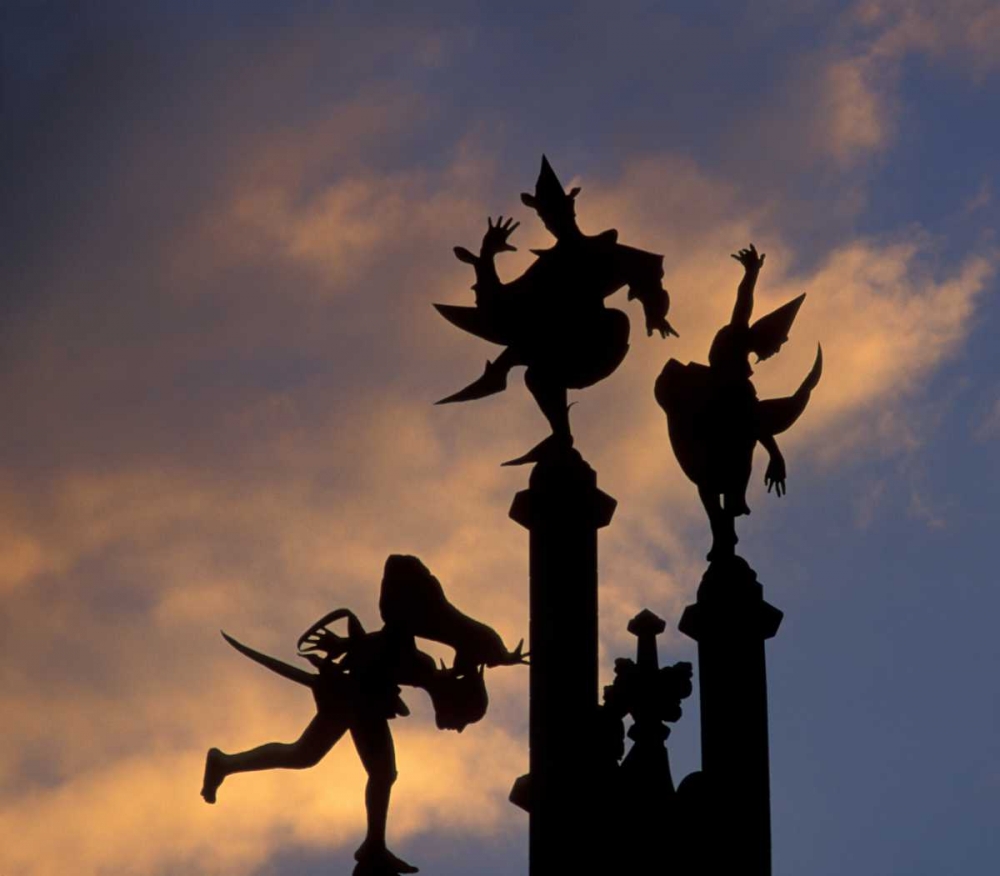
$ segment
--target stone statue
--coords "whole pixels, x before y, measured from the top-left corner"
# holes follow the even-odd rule
[[[494,360],[488,361],[482,377],[438,403],[448,403],[478,399],[505,390],[510,369],[526,365],[525,383],[551,426],[552,434],[525,455],[504,464],[514,465],[534,462],[551,452],[568,449],[573,443],[567,407],[567,390],[588,387],[607,377],[618,367],[628,351],[629,319],[622,311],[605,308],[604,299],[627,285],[629,299],[638,298],[644,307],[647,334],[677,335],[666,318],[670,300],[662,284],[664,257],[618,243],[618,232],[612,229],[594,236],[585,235],[576,224],[575,203],[579,187],[566,193],[544,155],[534,194],[522,193],[522,202],[533,209],[556,240],[554,247],[533,251],[537,258],[523,274],[509,283],[500,282],[493,260],[498,253],[516,249],[507,241],[519,224],[499,217],[495,225],[490,219],[478,257],[462,246],[454,249],[458,259],[475,267],[475,307],[435,304],[440,313],[459,328],[505,348]]]
[[[785,493],[786,467],[774,437],[788,429],[802,414],[822,372],[822,349],[818,348],[814,366],[797,391],[789,397],[759,401],[750,379],[753,372],[747,358],[753,352],[761,362],[778,352],[787,339],[789,331],[805,295],[801,295],[751,324],[754,288],[765,258],[752,244],[733,256],[745,269],[730,322],[718,331],[709,350],[709,366],[669,359],[655,383],[655,398],[666,414],[671,445],[685,475],[696,484],[710,522],[713,540],[709,561],[734,555],[736,542],[734,518],[751,512],[745,500],[754,449],[758,441],[770,454],[764,483],[780,497]]]
[[[352,611],[337,608],[312,625],[298,640],[298,653],[319,670],[312,673],[255,651],[223,633],[227,641],[240,652],[283,677],[311,688],[318,712],[297,741],[288,744],[271,742],[241,753],[226,754],[214,747],[207,754],[202,795],[206,802],[214,804],[219,786],[231,774],[279,768],[300,769],[315,766],[348,731],[368,776],[365,794],[367,836],[355,853],[355,876],[392,876],[418,870],[392,853],[386,845],[386,827],[391,787],[396,778],[395,753],[388,721],[410,713],[400,696],[400,685],[422,688],[431,696],[438,728],[460,731],[484,717],[488,703],[483,667],[524,663],[523,642],[510,652],[493,629],[461,613],[446,598],[439,582],[416,556],[391,555],[387,560],[381,587],[380,612],[385,625],[378,631],[367,632]],[[416,648],[415,636],[441,642],[456,649],[452,668],[438,667],[432,657]],[[338,620],[347,620],[347,636],[341,636],[327,628]]]

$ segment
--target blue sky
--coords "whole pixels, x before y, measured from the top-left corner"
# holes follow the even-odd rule
[[[0,871],[23,874],[312,874],[347,865],[362,833],[362,772],[346,742],[314,771],[234,778],[211,810],[197,796],[204,750],[294,738],[311,715],[309,702],[227,650],[218,627],[287,658],[302,627],[339,604],[375,623],[378,579],[388,552],[420,554],[462,608],[493,623],[511,644],[526,634],[526,536],[505,514],[526,473],[497,466],[541,438],[545,426],[517,378],[502,397],[442,410],[429,404],[474,378],[492,349],[447,327],[430,304],[470,302],[470,277],[450,247],[477,245],[487,215],[512,214],[523,223],[500,274],[513,277],[548,237],[520,202],[546,152],[565,183],[583,186],[577,210],[585,232],[618,227],[623,241],[663,253],[678,340],[646,339],[636,306],[610,299],[633,319],[632,351],[616,375],[579,395],[572,418],[578,446],[620,506],[602,542],[602,672],[634,646],[623,625],[643,605],[668,619],[662,659],[693,659],[694,645],[673,630],[702,573],[708,537],[695,492],[674,463],[650,386],[666,358],[704,361],[713,333],[727,318],[740,273],[728,254],[752,241],[767,254],[758,309],[809,294],[783,354],[756,368],[762,396],[796,387],[822,341],[827,369],[806,415],[782,443],[789,466],[788,496],[777,502],[755,482],[740,544],[786,621],[769,649],[775,874],[994,874],[1000,861],[994,827],[1000,805],[994,536],[1000,515],[1000,381],[997,376],[997,168],[1000,7],[977,0],[890,2],[661,5],[530,4],[116,3],[10,2],[0,13],[2,92],[0,379],[10,410],[0,447],[0,640],[5,733],[0,748]],[[395,727],[400,768],[389,825],[392,845],[429,873],[524,872],[527,821],[505,801],[510,782],[526,768],[526,672],[490,672],[491,714],[460,737],[435,731],[429,706],[411,693],[412,716]],[[675,777],[698,768],[696,697],[670,737]]]

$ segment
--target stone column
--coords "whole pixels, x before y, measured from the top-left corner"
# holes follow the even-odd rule
[[[574,449],[536,463],[529,480],[529,488],[516,494],[509,516],[530,531],[530,729],[529,844],[530,872],[536,876],[550,876],[583,868],[597,838],[595,782],[591,774],[595,760],[598,695],[598,593],[597,530],[609,524],[617,502],[596,487],[596,474]]]
[[[764,642],[776,634],[783,614],[765,601],[754,571],[739,556],[711,563],[701,583],[695,604],[685,609],[678,628],[698,643],[698,674],[700,692],[703,789],[699,830],[701,851],[696,856],[698,873],[738,873],[742,876],[771,876],[771,861],[767,692]]]

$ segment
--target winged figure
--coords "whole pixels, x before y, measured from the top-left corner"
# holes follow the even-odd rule
[[[280,768],[301,769],[316,765],[348,731],[368,776],[365,798],[368,820],[367,837],[355,853],[355,876],[389,876],[417,872],[417,868],[394,855],[386,846],[386,828],[391,787],[396,778],[395,753],[388,720],[410,714],[400,695],[400,684],[423,689],[431,696],[438,728],[460,731],[483,718],[488,706],[484,667],[525,663],[522,643],[510,652],[494,629],[464,614],[448,601],[440,584],[417,557],[393,555],[387,559],[381,587],[380,612],[385,626],[369,633],[351,611],[340,607],[314,623],[298,640],[298,653],[318,670],[309,671],[261,653],[223,633],[224,639],[241,653],[279,675],[311,689],[318,713],[295,743],[268,743],[244,752],[227,754],[214,747],[207,753],[202,794],[206,802],[215,803],[217,791],[227,777],[236,773]],[[440,642],[455,648],[453,667],[437,666],[433,658],[416,647],[415,636]],[[338,620],[347,620],[347,636],[339,635],[328,628]]]
[[[745,267],[731,321],[717,332],[709,352],[709,365],[668,360],[655,384],[655,398],[666,414],[671,444],[683,471],[696,485],[710,522],[713,540],[709,561],[734,554],[736,542],[735,517],[751,513],[745,499],[755,446],[759,442],[770,455],[764,482],[778,497],[785,494],[786,466],[774,436],[786,431],[801,416],[822,374],[822,351],[820,346],[810,373],[792,396],[760,401],[750,379],[753,373],[747,357],[753,352],[760,362],[776,354],[787,340],[793,322],[804,299],[804,293],[751,324],[755,284],[765,258],[752,244],[732,256]]]
[[[676,333],[666,318],[670,298],[662,285],[663,256],[620,244],[615,229],[593,236],[585,235],[576,224],[575,203],[579,188],[566,192],[544,155],[534,194],[522,193],[522,202],[534,210],[557,242],[550,249],[532,250],[537,258],[521,276],[506,284],[500,281],[493,259],[498,253],[517,249],[508,240],[519,224],[500,215],[495,224],[490,218],[478,257],[463,247],[455,247],[456,257],[475,268],[475,307],[435,304],[442,316],[461,329],[505,348],[495,359],[487,362],[483,375],[463,389],[441,400],[439,404],[479,399],[506,390],[508,374],[516,366],[526,366],[525,383],[550,425],[551,435],[525,455],[504,464],[522,464],[536,461],[549,452],[572,446],[566,391],[588,387],[610,375],[627,354],[630,325],[625,312],[604,307],[604,299],[627,285],[629,299],[638,298],[643,305],[648,336],[657,331],[663,338]]]

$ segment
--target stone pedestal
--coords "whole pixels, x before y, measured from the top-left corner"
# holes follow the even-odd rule
[[[528,797],[530,813],[529,866],[533,876],[549,876],[585,867],[587,854],[598,835],[596,785],[593,775],[598,694],[598,595],[597,530],[609,524],[617,502],[596,487],[596,474],[575,450],[536,463],[529,480],[529,488],[516,494],[509,516],[530,531],[530,782]]]
[[[743,876],[770,876],[771,868],[767,691],[764,641],[776,635],[783,613],[765,601],[754,571],[739,556],[711,563],[699,587],[696,603],[685,609],[678,628],[698,643],[698,675],[701,705],[702,785],[700,844],[697,873],[739,873]]]

